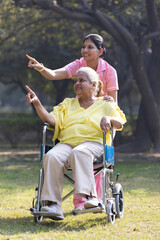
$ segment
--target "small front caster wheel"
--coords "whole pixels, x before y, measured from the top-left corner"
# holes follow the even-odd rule
[[[109,201],[108,204],[107,208],[108,222],[113,224],[115,221],[115,213],[113,201]]]
[[[43,218],[43,216],[34,216],[34,222],[36,223],[38,223],[42,222]],[[37,200],[35,204],[35,209],[37,209]],[[42,207],[39,207],[39,211],[40,209]]]

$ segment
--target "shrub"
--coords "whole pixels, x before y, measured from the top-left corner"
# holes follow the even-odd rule
[[[4,116],[0,118],[0,131],[2,136],[10,143],[13,148],[15,148],[19,145],[18,144],[24,135],[29,132],[39,132],[41,121],[38,117],[35,117],[31,115],[23,114],[9,114],[6,116]]]

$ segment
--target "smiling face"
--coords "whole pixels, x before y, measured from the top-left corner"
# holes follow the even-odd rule
[[[77,96],[81,97],[82,96],[88,96],[93,95],[94,90],[94,86],[93,86],[94,84],[90,82],[88,78],[86,73],[85,73],[80,72],[76,74],[76,79],[74,81],[74,90]]]
[[[81,51],[82,56],[85,60],[86,62],[93,61],[98,61],[99,56],[102,54],[103,50],[104,49],[100,49],[100,51],[93,42],[89,39],[88,39],[84,41]]]

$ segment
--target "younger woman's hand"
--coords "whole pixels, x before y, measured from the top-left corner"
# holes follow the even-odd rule
[[[42,63],[40,63],[35,59],[31,57],[27,54],[26,55],[26,56],[29,60],[28,67],[36,69],[37,71],[41,71],[44,67]]]
[[[114,102],[114,98],[111,96],[107,95],[103,97],[103,100],[106,100],[108,102]]]

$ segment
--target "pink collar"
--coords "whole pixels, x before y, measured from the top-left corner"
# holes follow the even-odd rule
[[[105,61],[101,58],[99,58],[98,65],[96,72],[99,73],[97,72],[105,71],[107,67],[107,62]],[[82,66],[87,67],[87,64],[85,60],[84,59],[84,58],[79,59],[81,60]]]

